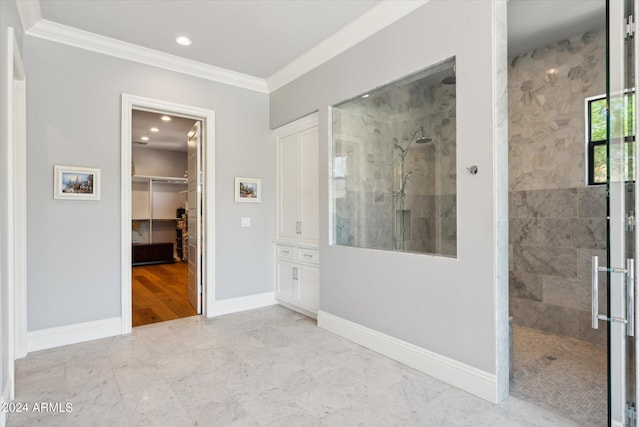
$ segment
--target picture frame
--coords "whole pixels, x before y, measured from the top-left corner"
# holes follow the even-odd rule
[[[100,188],[101,184],[100,175],[101,170],[97,168],[80,167],[59,165],[54,165],[54,199],[81,200],[100,200]]]
[[[235,177],[234,193],[235,195],[235,202],[240,203],[261,203],[261,179],[255,178]]]

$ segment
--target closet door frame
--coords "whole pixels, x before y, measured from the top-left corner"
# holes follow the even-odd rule
[[[203,284],[202,315],[209,318],[214,316],[215,286],[215,159],[215,111],[191,106],[123,93],[122,97],[121,144],[121,246],[121,307],[122,335],[132,332],[131,235],[131,137],[132,109],[154,112],[198,120],[202,122],[202,143],[203,203],[202,212],[204,233],[202,245],[204,249],[202,280]]]

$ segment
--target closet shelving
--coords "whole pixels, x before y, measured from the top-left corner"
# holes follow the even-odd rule
[[[132,222],[133,264],[172,262],[174,258],[174,244],[176,240],[176,228],[181,218],[177,218],[177,209],[186,207],[187,178],[179,177],[135,175],[132,178]]]

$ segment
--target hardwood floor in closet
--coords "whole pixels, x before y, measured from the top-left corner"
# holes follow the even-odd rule
[[[188,301],[188,265],[185,261],[172,264],[166,264],[132,267],[132,326],[137,326],[170,320],[196,315],[195,311]]]

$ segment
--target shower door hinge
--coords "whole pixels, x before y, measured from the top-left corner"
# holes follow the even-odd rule
[[[625,216],[625,231],[635,231],[636,223],[635,216],[635,212],[633,211],[626,211]]]
[[[625,20],[624,24],[625,26],[625,37],[626,39],[633,38],[635,34],[635,30],[636,24],[634,20],[634,16],[633,15],[629,15]]]
[[[626,421],[627,421],[625,425],[628,427],[635,427],[637,422],[637,415],[636,411],[635,404],[631,403],[632,402],[627,402],[626,409]]]

